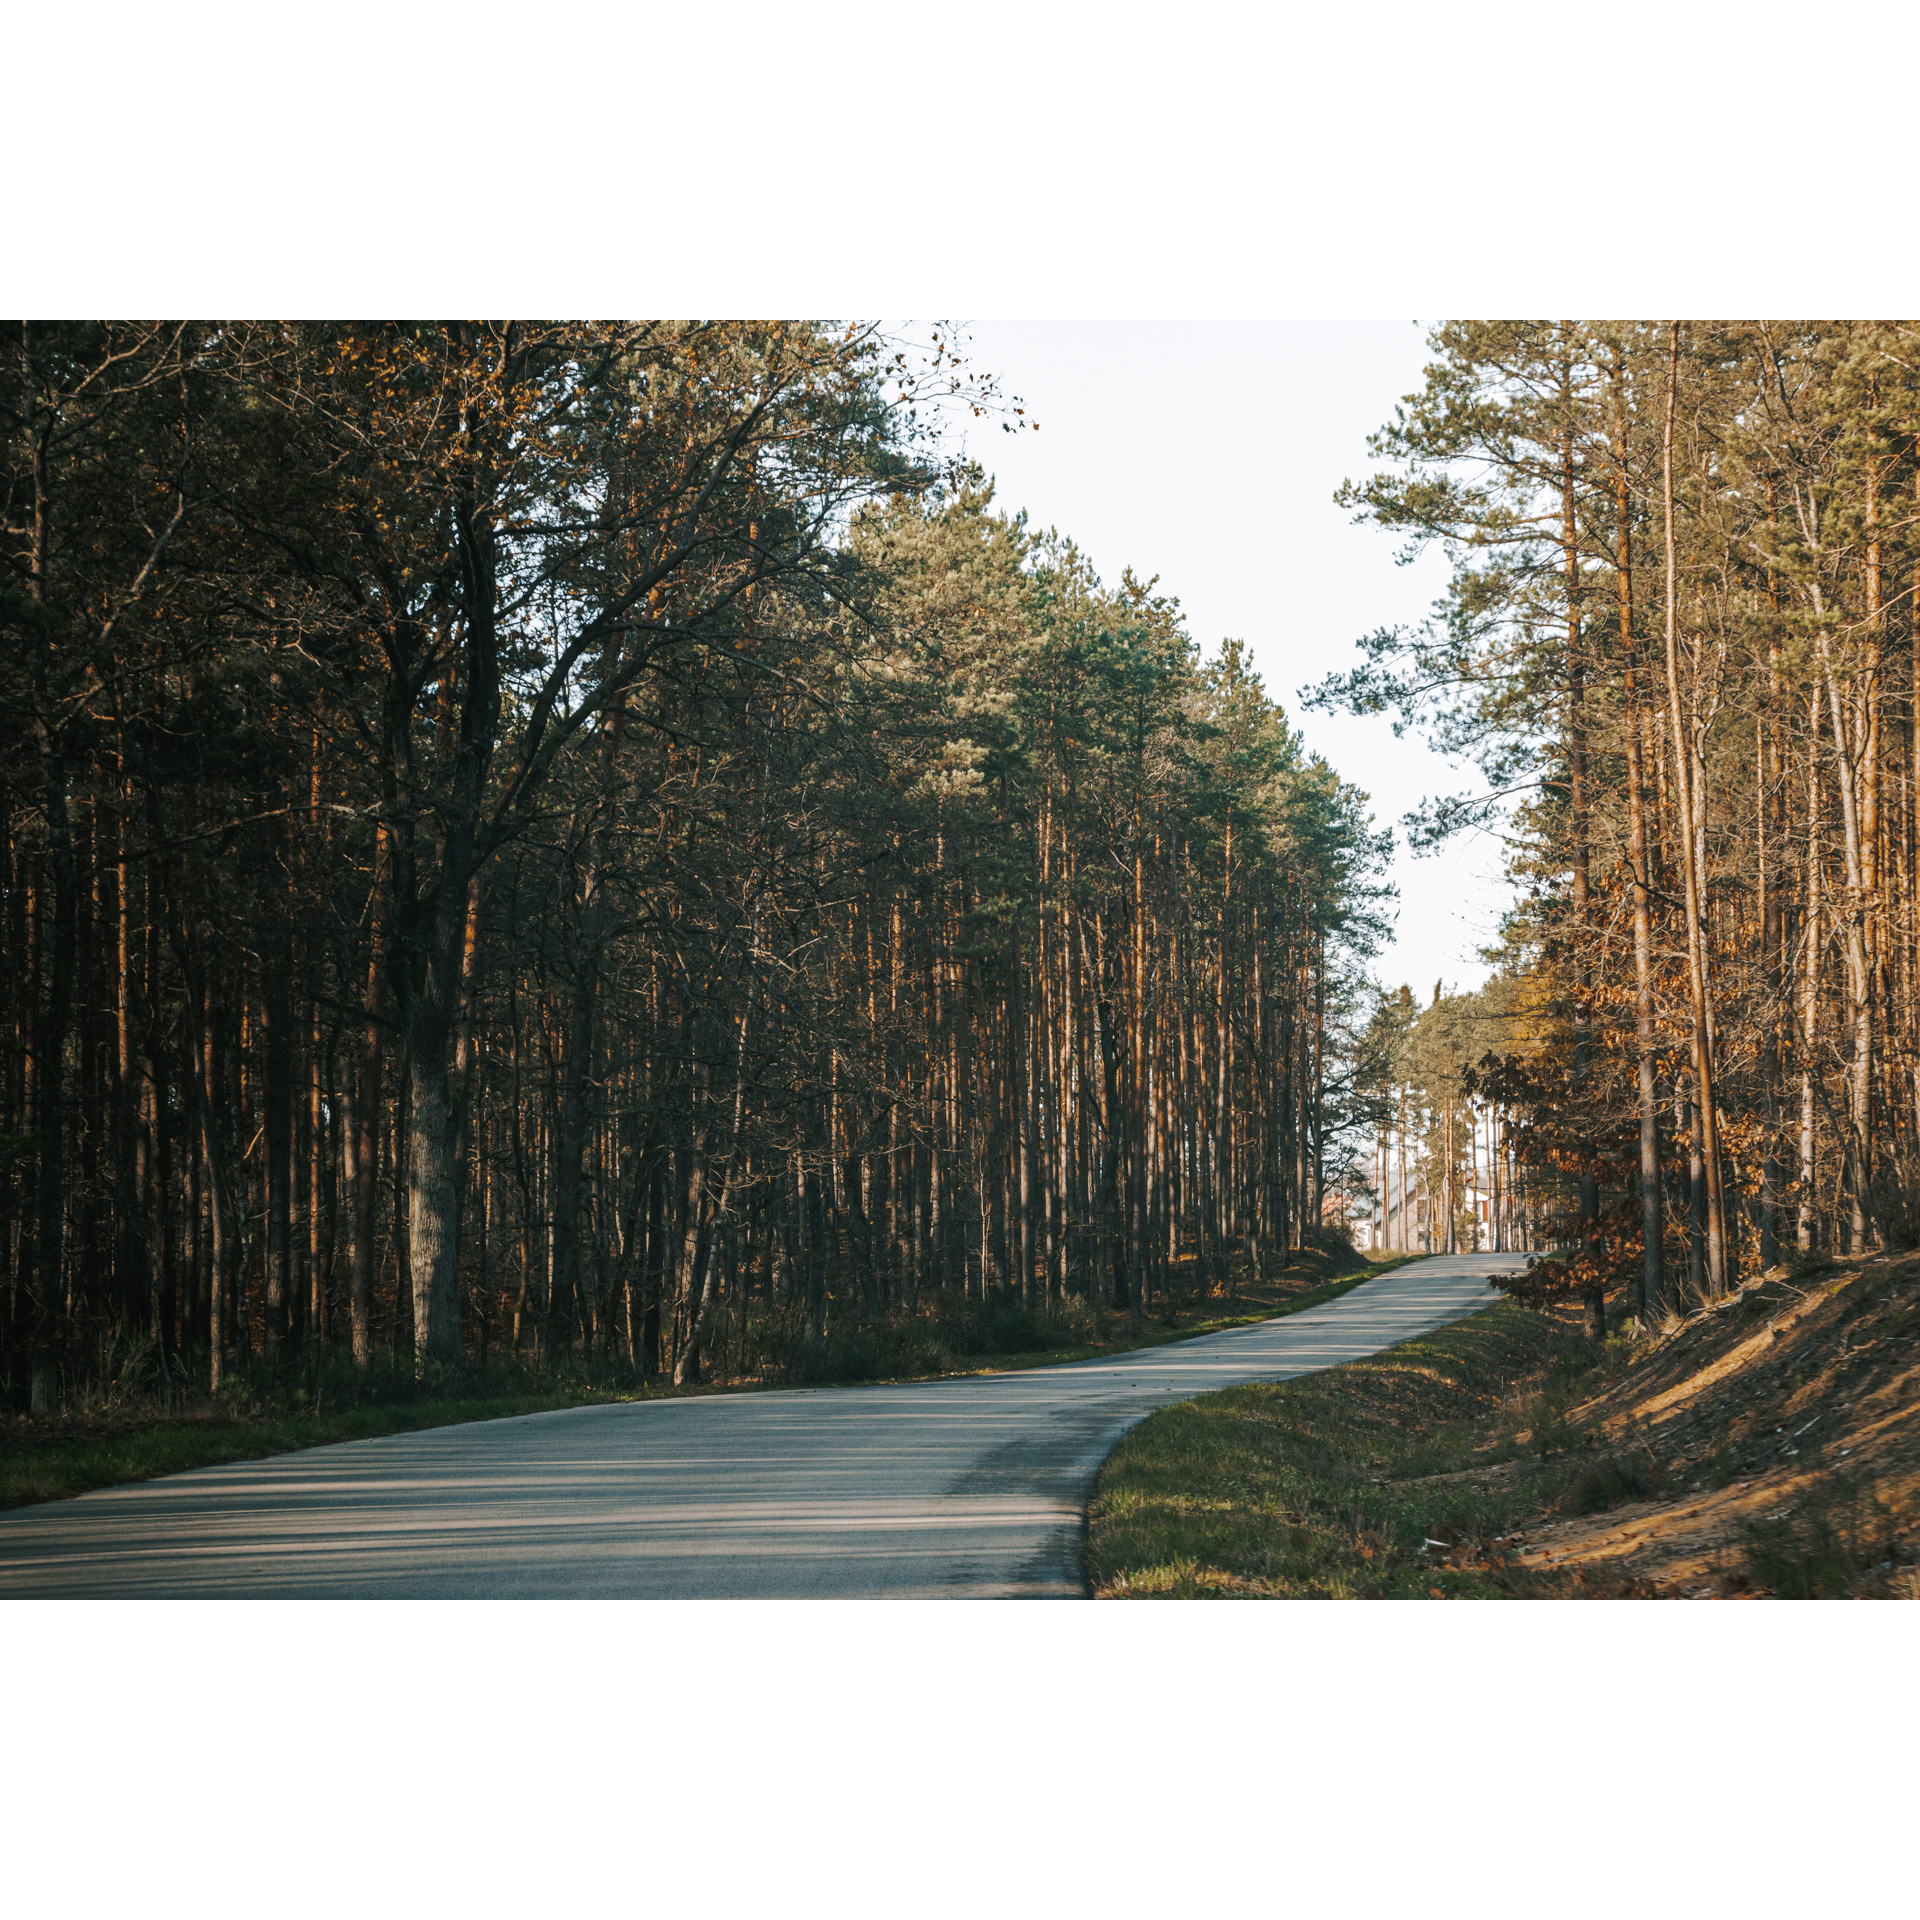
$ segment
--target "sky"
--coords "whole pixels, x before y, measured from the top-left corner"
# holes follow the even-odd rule
[[[1492,939],[1511,894],[1496,838],[1481,833],[1416,860],[1397,821],[1431,793],[1484,789],[1476,769],[1435,756],[1411,733],[1396,740],[1388,715],[1363,718],[1303,711],[1298,690],[1359,662],[1355,640],[1379,627],[1421,621],[1446,584],[1447,565],[1436,551],[1401,567],[1396,538],[1333,505],[1335,488],[1367,469],[1366,438],[1420,382],[1426,329],[1412,321],[982,321],[961,328],[971,364],[996,374],[1040,430],[1013,434],[988,421],[971,427],[967,446],[997,480],[996,503],[1072,537],[1110,583],[1128,566],[1181,601],[1190,634],[1209,652],[1229,635],[1245,639],[1268,688],[1311,748],[1370,796],[1376,828],[1394,827],[1392,878],[1400,893],[1394,939],[1374,963],[1383,985],[1410,984],[1423,1002],[1441,979],[1451,988],[1476,986],[1488,975],[1476,950]]]

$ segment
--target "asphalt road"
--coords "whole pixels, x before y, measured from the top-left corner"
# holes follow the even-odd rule
[[[0,1515],[0,1597],[344,1598],[777,1597],[1073,1597],[1085,1592],[1080,1559],[1084,1506],[1100,1463],[1126,1428],[1158,1407],[1220,1386],[1288,1378],[1351,1361],[1490,1304],[1489,1273],[1524,1264],[1524,1256],[1486,1254],[1425,1259],[1371,1281],[1331,1304],[1258,1325],[1063,1367],[906,1385],[770,1392],[574,1409],[355,1442],[135,1484]]]

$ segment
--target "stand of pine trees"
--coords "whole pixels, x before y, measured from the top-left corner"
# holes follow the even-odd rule
[[[1481,1062],[1492,1038],[1510,1047],[1537,1025],[1522,1015],[1512,980],[1497,979],[1478,991],[1447,993],[1437,981],[1431,1006],[1418,1008],[1408,987],[1377,996],[1357,1055],[1371,1127],[1364,1161],[1351,1169],[1367,1213],[1370,1246],[1394,1253],[1532,1252],[1550,1243],[1558,1200],[1551,1175],[1544,1187],[1526,1152],[1537,1089],[1517,1090],[1488,1076]]]
[[[1173,1282],[1312,1241],[1356,1116],[1349,1033],[1381,856],[1356,792],[1304,752],[1235,645],[1203,664],[1170,603],[1131,578],[1106,590],[1071,546],[997,513],[977,472],[942,473],[928,436],[939,403],[992,401],[944,356],[913,371],[870,329],[762,323],[586,326],[36,325],[11,328],[0,367],[7,454],[0,671],[7,1061],[0,1079],[0,1376],[10,1405],[42,1412],[129,1381],[216,1392],[240,1370],[397,1354],[425,1378],[488,1356],[595,1356],[684,1382],[708,1364],[777,1374],[839,1327],[913,1314],[932,1300],[1151,1311]]]
[[[1453,589],[1426,630],[1376,635],[1361,667],[1314,697],[1430,723],[1443,746],[1478,755],[1496,795],[1515,799],[1516,870],[1530,891],[1511,925],[1504,981],[1525,1037],[1487,1050],[1476,1084],[1516,1113],[1515,1144],[1560,1197],[1558,1232],[1578,1256],[1541,1287],[1585,1294],[1596,1331],[1610,1283],[1644,1316],[1716,1294],[1783,1259],[1911,1244],[1920,1225],[1920,618],[1920,327],[1912,323],[1453,323],[1435,330],[1427,380],[1373,444],[1393,464],[1343,497],[1416,544],[1439,539],[1455,559]],[[1440,835],[1500,803],[1439,801],[1422,824]]]

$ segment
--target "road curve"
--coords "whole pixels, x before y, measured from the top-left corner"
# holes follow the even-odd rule
[[[1105,1359],[1009,1374],[890,1386],[766,1392],[573,1409],[348,1443],[116,1488],[0,1515],[0,1597],[306,1598],[817,1597],[1072,1597],[1084,1593],[1080,1543],[1085,1503],[1101,1461],[1126,1428],[1158,1407],[1217,1387],[1292,1377],[1357,1359],[1488,1305],[1488,1274],[1524,1265],[1524,1255],[1425,1258],[1294,1316]]]

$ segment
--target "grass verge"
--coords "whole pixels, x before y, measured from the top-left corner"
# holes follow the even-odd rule
[[[426,1401],[409,1405],[371,1405],[329,1415],[261,1419],[211,1412],[155,1422],[123,1432],[65,1438],[0,1456],[0,1509],[72,1496],[92,1489],[358,1439],[549,1410],[618,1396],[573,1394]]]
[[[1095,1593],[1103,1597],[1490,1597],[1519,1591],[1537,1577],[1514,1567],[1505,1545],[1548,1490],[1578,1469],[1560,1449],[1566,1406],[1619,1356],[1595,1358],[1573,1325],[1503,1302],[1443,1329],[1355,1363],[1289,1383],[1235,1387],[1159,1411],[1128,1432],[1103,1466],[1089,1510],[1086,1564]]]
[[[1313,1286],[1256,1311],[1182,1321],[1174,1327],[1130,1332],[1102,1342],[1000,1357],[992,1366],[951,1368],[934,1377],[1019,1370],[1030,1367],[1058,1365],[1191,1339],[1206,1334],[1262,1323],[1330,1302],[1418,1256],[1404,1256],[1381,1262],[1363,1271]]]

